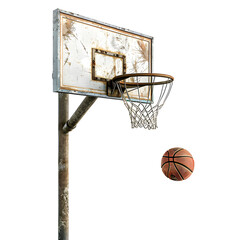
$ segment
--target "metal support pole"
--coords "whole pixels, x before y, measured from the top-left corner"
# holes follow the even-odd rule
[[[58,185],[59,185],[58,190],[58,200],[59,198],[58,209],[58,239],[61,240],[69,240],[69,213],[68,192],[69,179],[68,174],[68,161],[69,155],[68,157],[69,147],[69,139],[68,134],[63,133],[63,125],[67,122],[69,113],[69,98],[68,94],[59,93],[58,112],[58,135],[59,139],[58,144]]]
[[[77,124],[89,109],[94,103],[97,99],[97,97],[86,96],[79,106],[72,116],[68,121],[66,121],[65,125],[63,127],[63,132],[66,133],[67,133],[75,128]]]
[[[68,132],[72,130],[77,124],[84,115],[93,104],[96,101],[97,97],[86,97],[68,121],[69,115],[69,98],[68,94],[59,93],[58,112],[58,135],[59,139],[58,144],[58,186],[59,184],[58,191],[58,197],[59,201],[58,210],[59,213],[58,218],[58,240],[69,240],[69,190],[68,192],[69,186],[69,175],[68,171],[69,167],[69,139]]]

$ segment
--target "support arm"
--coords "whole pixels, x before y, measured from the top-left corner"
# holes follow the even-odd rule
[[[63,133],[66,134],[70,131],[74,129],[75,128],[77,124],[89,109],[94,103],[97,99],[97,97],[87,96],[82,102],[77,109],[73,114],[69,120],[67,121],[63,127]]]

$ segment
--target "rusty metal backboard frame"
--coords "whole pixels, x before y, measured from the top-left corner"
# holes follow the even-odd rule
[[[98,75],[96,71],[96,65],[97,63],[96,56],[100,54],[105,56],[106,57],[113,58],[116,62],[116,59],[120,59],[122,67],[122,71],[121,71],[120,75],[126,74],[126,56],[121,54],[109,52],[110,51],[106,51],[99,49],[92,48],[92,80],[105,81],[111,80],[113,78],[103,77]],[[115,70],[116,72],[116,69]],[[115,75],[116,77],[116,74]]]
[[[91,52],[91,77],[88,79],[84,79],[84,81],[95,81],[96,84],[101,84],[101,91],[96,91],[93,89],[83,89],[75,87],[69,86],[64,86],[62,78],[63,77],[62,68],[63,62],[61,52],[63,47],[61,40],[61,17],[63,16],[70,19],[79,19],[84,22],[89,23],[95,24],[99,29],[106,29],[113,32],[119,32],[119,33],[135,37],[139,39],[139,41],[146,41],[148,48],[148,65],[147,69],[140,72],[152,72],[152,67],[153,37],[130,30],[126,29],[102,22],[92,19],[76,14],[62,10],[56,9],[53,14],[53,91],[61,93],[79,94],[79,95],[99,97],[117,99],[122,99],[118,97],[111,97],[107,96],[106,85],[106,79],[101,77],[102,76],[97,76],[95,67],[94,62],[94,54],[101,54],[106,57],[106,56],[113,57],[117,59],[120,66],[122,63],[122,69],[120,69],[118,74],[132,73],[136,72],[133,67],[129,70],[128,60],[125,54],[121,52],[98,48],[93,47],[87,52]],[[138,54],[136,50],[136,56]],[[141,45],[141,43],[138,44]]]

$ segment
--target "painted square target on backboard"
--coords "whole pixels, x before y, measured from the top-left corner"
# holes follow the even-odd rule
[[[152,44],[153,38],[139,33],[94,20],[72,13],[57,9],[55,9],[53,17],[53,90],[56,92],[61,92],[77,94],[89,96],[107,97],[106,81],[107,81],[118,75],[129,73],[147,73],[152,72]],[[141,89],[143,101],[148,91],[147,87]]]

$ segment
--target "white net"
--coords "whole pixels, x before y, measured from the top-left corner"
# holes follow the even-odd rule
[[[157,128],[157,121],[158,113],[164,104],[171,90],[172,86],[172,80],[168,78],[168,81],[164,81],[156,83],[156,85],[140,85],[146,83],[155,83],[155,79],[158,77],[152,76],[133,76],[135,77],[128,78],[115,83],[122,97],[124,103],[129,112],[131,123],[132,128],[136,128],[155,129]]]

